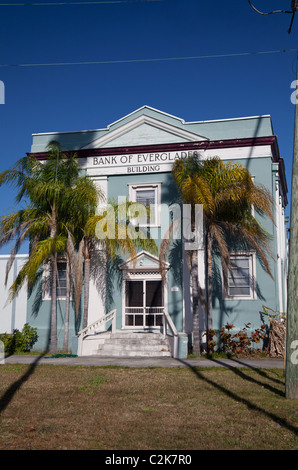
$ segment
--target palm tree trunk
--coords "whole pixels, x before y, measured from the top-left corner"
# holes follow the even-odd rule
[[[51,290],[51,322],[50,353],[56,353],[57,351],[57,292],[57,254],[55,251],[51,256],[52,281]],[[56,215],[55,202],[52,208],[52,218],[51,237],[54,239],[57,233],[56,219]]]
[[[51,257],[52,282],[51,289],[51,325],[50,348],[50,353],[57,353],[57,312],[56,308],[57,298],[57,290],[56,286],[57,280],[57,255],[55,252]]]
[[[198,254],[197,250],[193,250],[189,252],[191,270],[192,292],[193,321],[193,354],[197,355],[201,355],[201,347],[199,323],[199,291],[198,268]]]
[[[64,334],[63,349],[66,353],[68,350],[68,343],[69,323],[69,310],[70,302],[71,284],[70,280],[71,272],[69,260],[68,256],[67,258],[66,273],[66,296],[65,315]]]
[[[90,257],[89,255],[85,257],[84,264],[84,291],[83,312],[83,328],[85,328],[89,325],[87,325],[88,319],[88,314],[89,294],[90,274]]]
[[[207,302],[208,308],[207,306],[208,329],[212,329],[212,323],[213,325],[212,318],[212,267],[213,255],[212,251],[213,245],[213,235],[212,235],[209,230],[207,238],[207,246],[208,266],[207,270],[208,274],[207,273],[208,281],[208,291]]]

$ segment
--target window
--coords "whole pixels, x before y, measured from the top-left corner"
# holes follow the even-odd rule
[[[62,259],[58,259],[57,264],[57,280],[56,284],[57,294],[57,299],[65,299],[67,292],[67,265],[66,261]],[[51,265],[52,264],[48,263],[44,265],[43,278],[43,300],[51,300],[51,296],[52,274]]]
[[[145,206],[149,211],[147,218],[147,222],[139,224],[145,226],[160,226],[160,213],[161,193],[160,189],[162,183],[145,183],[143,184],[133,185],[129,185],[129,197],[130,201]]]
[[[254,253],[248,253],[246,254],[235,254],[231,255],[231,262],[232,274],[230,271],[228,274],[228,287],[227,292],[225,296],[226,299],[255,299],[255,257]]]
[[[65,298],[67,293],[66,288],[67,288],[66,284],[67,270],[67,266],[66,262],[62,261],[58,261],[57,266],[58,270],[57,281],[57,298]]]

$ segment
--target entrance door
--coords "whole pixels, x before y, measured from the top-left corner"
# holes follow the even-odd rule
[[[133,281],[128,279],[125,283],[126,288],[125,297],[125,326],[135,328],[148,328],[161,327],[163,324],[163,288],[161,280],[143,280]]]

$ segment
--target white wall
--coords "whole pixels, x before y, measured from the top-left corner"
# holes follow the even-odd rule
[[[8,279],[7,285],[5,288],[5,281],[6,265],[10,255],[0,255],[0,333],[12,333],[14,329],[22,330],[23,327],[26,322],[27,312],[27,286],[25,285],[14,300],[12,302],[8,302],[9,290],[20,269],[29,256],[25,255],[17,255],[11,268]]]

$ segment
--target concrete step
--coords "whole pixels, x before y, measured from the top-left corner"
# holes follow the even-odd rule
[[[92,355],[94,356],[107,357],[172,357],[171,353],[168,351],[146,351],[148,352],[140,351],[133,351],[115,350],[107,351],[104,349],[102,350],[97,350],[93,351]]]
[[[101,350],[103,349],[107,351],[115,350],[120,351],[120,350],[127,351],[159,351],[167,351],[168,349],[167,345],[150,345],[144,344],[145,345],[136,344],[121,344],[106,343],[98,345],[98,349]]]
[[[117,332],[105,338],[104,342],[100,341],[97,345],[98,345],[97,349],[93,349],[93,354],[103,356],[111,356],[150,357],[166,356],[171,357],[171,353],[168,340],[162,334]]]
[[[142,345],[148,345],[152,347],[157,346],[163,345],[166,346],[168,345],[168,341],[164,339],[159,340],[158,338],[154,339],[152,339],[149,341],[145,339],[140,340],[125,338],[122,339],[118,338],[114,339],[113,337],[106,339],[104,341],[102,340],[103,344],[107,345],[108,344],[119,345],[123,345],[124,346],[128,344],[132,346],[135,345],[137,346]]]

